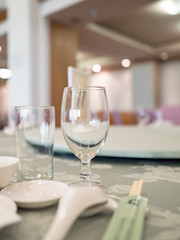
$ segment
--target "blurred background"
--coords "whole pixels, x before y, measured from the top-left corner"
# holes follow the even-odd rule
[[[180,15],[180,0],[76,0],[0,0],[0,130],[12,123],[13,119],[13,107],[19,105],[54,105],[56,109],[56,125],[60,126],[60,108],[63,89],[67,84],[67,66],[73,66],[88,71],[91,75],[90,84],[106,86],[109,103],[111,124],[137,124],[136,112],[140,107],[153,112],[165,107],[176,107],[176,115],[180,118]]]

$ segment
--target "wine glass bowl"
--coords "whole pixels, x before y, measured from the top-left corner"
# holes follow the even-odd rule
[[[61,108],[61,126],[64,137],[67,144],[76,157],[81,160],[80,183],[92,183],[92,172],[90,166],[90,162],[98,153],[103,146],[108,132],[109,126],[109,116],[108,103],[105,88],[103,87],[95,87],[90,86],[86,87],[67,87],[64,89]]]

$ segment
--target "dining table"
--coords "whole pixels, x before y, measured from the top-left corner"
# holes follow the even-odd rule
[[[141,179],[143,181],[142,196],[148,199],[148,206],[144,222],[142,237],[143,240],[180,240],[180,127],[168,126],[159,127],[157,126],[149,127],[125,126],[116,127],[110,126],[109,133],[105,144],[100,152],[91,162],[91,166],[93,174],[93,179],[101,180],[106,187],[106,194],[115,197],[120,200],[129,194],[133,181]],[[4,228],[0,229],[0,240],[39,240],[44,238],[50,227],[57,211],[58,203],[44,208],[28,209],[18,207],[18,213],[22,219],[20,222],[8,226]],[[57,128],[55,131],[54,154],[54,180],[69,184],[79,179],[80,161],[71,152],[64,141],[61,129]],[[69,230],[65,240],[79,240],[83,239],[90,240],[100,240],[105,232],[110,221],[113,213],[103,211],[95,215],[87,217],[80,216],[74,223]],[[7,134],[0,130],[0,156],[16,156],[16,143],[14,134]],[[18,177],[18,173],[16,171],[11,180],[11,184],[21,181]]]

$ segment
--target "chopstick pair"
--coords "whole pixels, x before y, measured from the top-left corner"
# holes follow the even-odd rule
[[[140,180],[138,181],[134,181],[132,187],[130,191],[129,196],[122,198],[119,203],[117,210],[114,213],[107,228],[107,229],[104,234],[102,240],[139,240],[141,239],[144,220],[147,204],[147,199],[141,196],[140,196],[142,189],[143,182],[144,181]]]
[[[137,180],[139,181],[134,181],[130,190],[129,195],[130,196],[134,195],[138,196],[141,195],[143,183],[143,180]]]

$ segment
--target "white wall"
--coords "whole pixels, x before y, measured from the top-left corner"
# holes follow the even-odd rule
[[[132,111],[137,109],[137,107],[141,105],[150,108],[154,109],[154,71],[155,71],[153,62],[146,62],[148,63],[137,64],[132,67],[128,69],[122,69],[110,72],[104,72],[97,74],[93,75],[91,81],[91,85],[101,85],[106,87],[108,98],[110,111]]]
[[[110,72],[103,72],[98,74],[94,74],[91,79],[91,85],[98,85],[105,86],[107,92],[110,110],[111,111],[132,111],[136,110],[138,106],[143,106],[148,108],[155,109],[155,87],[156,67],[154,62],[147,62],[145,63],[137,64],[128,69],[122,69]],[[180,59],[175,61],[170,61],[159,64],[159,71],[160,85],[159,89],[160,93],[160,105],[180,105]]]
[[[161,63],[159,68],[160,76],[160,99],[161,105],[180,105],[180,60],[178,60],[174,61]]]
[[[95,86],[104,86],[106,89],[109,105],[110,111],[117,111],[115,110],[124,111],[131,111],[133,106],[132,99],[132,75],[131,70],[128,69],[124,70],[120,70],[109,72],[104,72],[92,75],[91,79],[90,84]]]
[[[131,69],[132,73],[132,81],[133,89],[132,87],[133,101],[133,109],[136,110],[138,106],[143,106],[152,109],[156,108],[155,107],[155,73],[156,75],[155,63],[152,61],[148,62],[142,63],[141,64],[137,64],[133,65]]]

